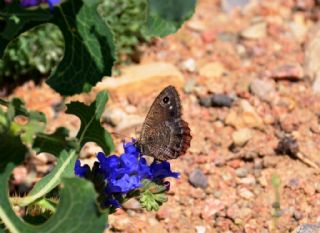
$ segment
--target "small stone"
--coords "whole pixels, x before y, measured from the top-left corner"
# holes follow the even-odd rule
[[[241,8],[240,9],[246,6],[250,1],[251,0],[222,0],[221,3],[221,7],[224,12],[228,13],[237,8]]]
[[[200,97],[199,100],[199,104],[204,107],[207,107],[208,108],[212,106],[211,102],[211,98],[210,96],[206,96],[204,97]]]
[[[194,79],[188,79],[185,85],[184,86],[184,92],[187,93],[191,93],[195,91],[196,87],[196,80]]]
[[[182,69],[187,71],[190,72],[195,72],[197,69],[195,60],[191,58],[190,58],[186,60],[181,63],[181,65]]]
[[[218,35],[218,39],[221,41],[231,43],[236,43],[238,40],[238,35],[235,33],[223,31],[224,32],[220,32]]]
[[[244,38],[247,39],[257,39],[264,38],[266,36],[266,32],[267,26],[266,22],[261,22],[254,24],[243,30],[240,35]]]
[[[204,30],[205,30],[206,26],[204,23],[204,21],[196,20],[191,20],[187,22],[187,27],[194,31],[200,32]]]
[[[123,208],[129,210],[138,210],[142,209],[140,202],[136,199],[134,198],[132,198],[122,204]]]
[[[297,221],[301,220],[303,216],[301,212],[296,210],[294,210],[293,214],[293,218]]]
[[[319,74],[318,74],[313,82],[312,87],[313,94],[319,94],[320,92],[320,71]]]
[[[225,204],[223,204],[220,200],[211,198],[205,201],[204,206],[201,213],[201,217],[205,220],[213,220],[211,219],[215,216],[214,215],[221,211],[225,208]]]
[[[109,124],[114,127],[116,126],[125,119],[126,119],[127,115],[124,111],[118,108],[113,108],[115,109],[106,109],[103,114],[102,117],[102,121]]]
[[[249,200],[253,198],[254,196],[254,194],[249,190],[245,188],[240,188],[239,190],[239,194],[241,197]]]
[[[129,115],[119,123],[115,129],[116,132],[120,132],[123,131],[127,129],[134,128],[138,126],[142,125],[145,119],[146,118],[136,115]]]
[[[297,40],[299,43],[304,42],[306,34],[308,30],[308,26],[306,24],[305,16],[301,14],[295,14],[294,16],[294,20],[288,24],[294,36]]]
[[[276,167],[278,163],[278,160],[274,158],[276,157],[270,156],[264,156],[263,159],[263,167],[266,168],[272,167]]]
[[[293,231],[295,232],[293,233],[320,233],[320,223],[316,224],[305,224],[301,225]]]
[[[242,128],[232,133],[232,137],[233,143],[235,146],[241,147],[245,145],[252,137],[252,133],[251,129],[247,128]]]
[[[196,226],[195,229],[196,227],[196,232],[199,233],[206,233],[206,227],[204,226]]]
[[[233,103],[234,99],[231,97],[227,95],[223,94],[213,94],[211,97],[211,103],[213,107],[231,107]]]
[[[132,227],[132,222],[128,217],[122,216],[121,218],[117,218],[117,220],[112,222],[112,227],[117,230],[120,231],[125,231],[129,228]]]
[[[221,77],[226,71],[222,63],[218,62],[213,62],[209,63],[200,68],[199,73],[200,76],[203,76],[209,78],[214,78]]]
[[[251,176],[249,177],[247,177],[239,179],[239,183],[238,181],[239,184],[250,185],[254,185],[256,184],[256,180],[255,177]]]
[[[242,167],[237,169],[236,170],[236,175],[241,178],[242,178],[246,177],[248,173],[248,169]]]
[[[299,64],[285,64],[265,73],[265,76],[273,79],[277,81],[281,80],[298,81],[304,78],[304,72],[302,66]]]
[[[208,30],[210,31],[205,31],[201,34],[202,40],[206,43],[210,43],[214,41],[216,37],[216,31],[212,30]]]
[[[242,118],[245,124],[246,125],[251,128],[251,127],[256,128],[263,128],[263,121],[261,117],[259,116],[255,110],[255,108],[246,100],[241,100],[240,105],[242,112]]]
[[[316,190],[314,185],[315,184],[311,183],[308,182],[304,184],[303,187],[305,193],[309,196],[311,196],[315,194]]]
[[[147,226],[146,228],[146,232],[161,233],[168,233],[168,232],[160,222],[159,223]]]
[[[199,98],[199,102],[201,106],[208,107],[231,107],[234,100],[234,99],[227,95],[223,94],[212,94],[211,96],[201,97]]]
[[[199,187],[203,189],[207,188],[208,186],[208,180],[206,176],[205,176],[201,170],[197,169],[196,169],[192,171],[189,176],[189,182],[195,187]]]
[[[274,97],[276,92],[275,87],[275,83],[270,80],[266,80],[254,79],[250,84],[250,91],[256,96],[262,100],[267,102],[271,102],[271,101]]]

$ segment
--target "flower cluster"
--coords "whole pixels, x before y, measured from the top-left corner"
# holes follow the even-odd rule
[[[75,168],[75,174],[78,176],[88,178],[96,177],[98,175],[92,173],[97,173],[103,176],[104,184],[105,184],[103,192],[106,197],[104,200],[103,206],[109,206],[120,207],[120,203],[124,195],[128,194],[130,191],[134,191],[143,186],[143,181],[147,180],[156,182],[163,181],[164,178],[169,177],[178,178],[179,174],[171,171],[170,164],[166,161],[159,162],[155,160],[148,166],[146,159],[142,157],[140,152],[136,145],[134,139],[130,142],[123,144],[124,149],[124,153],[119,156],[111,155],[107,157],[101,152],[97,154],[98,163],[97,161],[91,171],[88,165],[81,166],[79,159],[76,161]],[[163,186],[169,187],[168,182],[163,182]],[[94,179],[93,183],[97,183]]]
[[[21,0],[20,2],[21,6],[26,7],[36,6],[42,3],[48,3],[49,6],[51,10],[53,9],[54,5],[55,5],[59,4],[61,0]]]

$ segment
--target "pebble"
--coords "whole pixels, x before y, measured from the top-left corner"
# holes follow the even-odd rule
[[[248,169],[247,169],[243,167],[236,169],[236,171],[235,171],[237,176],[240,178],[243,178],[247,176],[248,174]]]
[[[297,221],[301,220],[303,216],[301,212],[296,210],[294,210],[293,214],[293,218]]]
[[[118,125],[124,120],[127,118],[127,113],[126,113],[122,110],[119,108],[116,108],[112,109],[106,109],[103,114],[102,117],[102,121],[107,123],[114,127]]]
[[[206,233],[206,227],[204,226],[196,226],[195,229],[196,227],[196,232],[199,233]]]
[[[267,26],[266,22],[258,22],[260,23],[256,23],[243,30],[240,34],[241,36],[242,37],[246,39],[258,39],[263,38],[266,36]]]
[[[234,99],[227,95],[223,94],[212,94],[212,95],[204,97],[200,97],[199,100],[200,105],[206,107],[231,107],[234,100]]]
[[[235,146],[241,147],[245,145],[252,137],[252,130],[248,128],[242,128],[232,133],[232,137],[233,143]]]
[[[203,189],[207,188],[208,186],[208,178],[203,173],[200,169],[195,169],[190,173],[189,178],[189,183],[195,187],[199,187]]]
[[[278,162],[277,158],[276,160],[274,156],[264,156],[263,159],[263,167],[266,168],[272,167],[276,167],[278,163]]]
[[[240,184],[249,185],[254,185],[256,184],[256,180],[254,176],[250,176],[250,177],[241,178],[238,183]]]
[[[130,199],[123,203],[122,205],[124,209],[131,210],[138,210],[142,209],[140,202],[136,199],[134,198],[130,198]]]
[[[211,78],[215,78],[220,77],[226,72],[225,68],[222,63],[218,62],[211,62],[206,64],[199,69],[199,75],[204,77]]]
[[[196,85],[196,80],[194,79],[188,79],[185,84],[184,87],[184,92],[187,93],[191,93],[195,91]]]
[[[304,72],[302,66],[299,64],[287,64],[280,66],[275,68],[275,69],[268,72],[266,72],[266,76],[272,78],[277,81],[283,80],[296,81],[302,80],[304,76]]]
[[[241,197],[246,199],[249,200],[253,198],[254,198],[254,194],[249,190],[246,188],[240,188],[239,190],[239,194]]]
[[[251,0],[222,0],[221,3],[221,7],[224,12],[229,13],[233,10],[237,8],[241,8],[240,9],[246,6],[250,1]]]
[[[263,129],[264,125],[262,118],[258,115],[255,109],[248,101],[244,99],[240,101],[238,109],[232,109],[226,117],[225,120],[225,124],[230,125],[236,128],[236,129],[247,128],[254,128]]]
[[[320,223],[316,224],[305,224],[301,225],[297,228],[295,229],[294,233],[320,233]]]
[[[271,102],[274,97],[276,93],[275,87],[275,83],[270,80],[266,80],[256,79],[250,83],[250,89],[251,93],[258,97],[260,99],[267,102]]]
[[[313,94],[319,94],[320,92],[320,71],[318,75],[313,82],[312,87]]]
[[[201,217],[205,220],[212,220],[212,217],[225,208],[225,204],[223,204],[220,200],[211,198],[209,199],[207,199],[205,203],[201,213]]]
[[[190,58],[186,60],[181,63],[181,68],[186,71],[191,72],[195,72],[197,69],[195,60],[192,58]]]

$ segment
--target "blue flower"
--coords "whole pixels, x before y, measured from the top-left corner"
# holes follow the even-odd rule
[[[59,4],[61,0],[20,0],[20,2],[21,6],[25,7],[29,7],[36,6],[44,2],[48,3],[50,10],[53,10],[54,5],[58,5]]]
[[[50,10],[53,10],[54,6],[54,5],[58,5],[59,4],[61,0],[47,0]]]
[[[99,190],[104,197],[102,205],[105,206],[112,206],[116,208],[120,207],[121,200],[131,191],[137,190],[139,188],[143,185],[143,180],[147,179],[151,181],[161,181],[167,177],[171,177],[178,178],[180,173],[172,172],[170,168],[170,164],[166,161],[160,162],[154,161],[150,166],[142,156],[139,149],[136,145],[134,138],[131,142],[123,143],[124,153],[119,156],[111,155],[107,157],[104,153],[100,152],[97,155],[98,162],[96,164],[97,169],[91,171],[87,164],[81,167],[79,159],[76,161],[75,168],[75,174],[81,177],[89,178],[90,176],[94,183],[94,177],[98,177],[103,176],[104,187],[101,189],[100,185],[95,184],[95,187],[100,187]],[[170,186],[170,182],[164,182],[163,184],[168,190]],[[91,176],[86,174],[91,172]],[[98,174],[93,174],[95,172]]]
[[[173,172],[171,171],[169,162],[165,161],[160,162],[160,163],[155,160],[154,160],[151,165],[150,167],[153,179],[163,179],[167,177],[171,177],[178,178],[180,174],[176,172]]]
[[[83,166],[81,166],[80,160],[77,160],[75,164],[74,171],[77,176],[82,177],[86,177],[84,176],[90,172],[90,167],[86,164]]]
[[[108,180],[108,184],[106,190],[107,193],[127,193],[130,191],[140,187],[142,185],[140,180],[139,177],[135,176],[131,176],[127,174],[125,174],[119,179],[112,179]]]

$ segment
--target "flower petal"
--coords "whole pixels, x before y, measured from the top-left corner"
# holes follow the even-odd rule
[[[74,169],[75,174],[80,177],[84,177],[90,170],[90,167],[86,164],[83,166],[81,166],[81,164],[80,160],[76,160],[75,166]]]
[[[180,173],[174,172],[171,171],[170,167],[170,163],[166,161],[164,161],[160,162],[160,163],[155,160],[154,160],[150,167],[152,175],[153,175],[153,179],[162,179],[167,177],[171,177],[178,178],[180,175]]]

